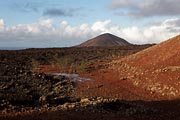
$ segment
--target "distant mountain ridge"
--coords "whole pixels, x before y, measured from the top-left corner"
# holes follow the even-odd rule
[[[86,41],[87,42],[82,43],[79,45],[77,46],[80,47],[104,47],[119,46],[124,46],[133,45],[131,44],[125,40],[121,38],[116,36],[109,33],[105,33],[105,34],[100,35],[96,37]]]
[[[0,50],[19,50],[26,49],[26,47],[0,47]]]

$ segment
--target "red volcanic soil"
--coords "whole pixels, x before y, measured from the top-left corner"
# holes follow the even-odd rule
[[[179,84],[180,76],[180,36],[176,36],[176,37],[170,39],[160,44],[147,49],[121,60],[115,61],[112,64],[111,68],[118,72],[118,73],[124,77],[128,77],[130,82],[139,88],[141,88],[143,92],[144,91],[148,91],[150,92],[150,96],[158,96],[163,99],[173,99],[178,98],[180,97],[179,88],[180,82]],[[126,73],[128,74],[124,75],[122,75]]]
[[[107,33],[106,33],[91,39],[77,46],[80,47],[92,47],[93,45],[93,47],[97,46],[95,47],[99,46],[103,47],[116,46],[123,46],[132,45],[125,40],[114,35]]]
[[[140,52],[136,54],[132,55],[127,58],[126,57],[126,61],[128,61],[128,63],[132,63],[132,65],[137,66],[139,66],[145,68],[160,68],[170,66],[179,66],[180,64],[180,35],[166,41],[162,43],[147,49]]]
[[[179,35],[164,42],[160,44],[147,49],[135,54],[126,57],[121,59],[115,59],[111,62],[98,63],[93,66],[101,66],[101,67],[91,70],[88,72],[82,72],[78,74],[82,77],[92,78],[91,80],[82,82],[78,82],[77,87],[73,93],[75,97],[87,98],[96,97],[100,96],[104,98],[119,98],[120,100],[124,100],[130,104],[136,106],[141,105],[146,109],[152,108],[153,112],[143,112],[139,114],[130,115],[120,114],[127,109],[122,109],[121,113],[111,112],[103,112],[81,111],[59,111],[40,113],[35,113],[28,115],[2,118],[5,120],[17,120],[15,119],[24,120],[22,119],[30,120],[34,119],[35,120],[41,119],[45,120],[60,119],[81,119],[85,120],[92,119],[105,119],[118,120],[116,119],[133,120],[135,119],[140,120],[144,120],[148,119],[155,120],[176,120],[180,118],[180,108],[179,110],[180,102],[178,99],[180,99],[180,35]],[[41,68],[40,72],[50,73],[54,73],[61,72],[61,69],[56,66],[50,65],[45,65]],[[89,66],[89,70],[92,66]]]
[[[162,43],[149,48],[135,54],[129,56],[122,59],[116,59],[109,63],[103,63],[103,67],[99,68],[97,67],[96,69],[89,72],[82,72],[78,74],[83,77],[91,78],[92,80],[78,83],[77,88],[74,93],[75,96],[84,97],[93,97],[100,96],[108,98],[118,98],[126,100],[145,100],[149,101],[154,100],[167,100],[176,99],[180,98],[180,81],[180,35],[170,39]],[[44,66],[44,72],[49,73],[58,72],[62,72],[57,67],[51,66]]]
[[[94,66],[103,66],[103,67],[94,69],[89,72],[85,71],[77,74],[83,77],[91,78],[92,80],[78,83],[77,89],[74,91],[75,96],[84,97],[100,96],[108,98],[118,98],[128,100],[165,100],[176,99],[180,98],[180,81],[180,35],[170,39],[162,43],[149,48],[132,55],[126,57],[122,59],[115,59],[111,62],[101,63],[94,64]],[[48,73],[56,73],[62,71],[56,66],[51,66],[43,66],[43,72]]]
[[[90,74],[86,74],[86,76],[92,78],[92,80],[84,83],[79,83],[79,88],[75,91],[77,95],[81,96],[97,96],[112,97],[124,99],[129,100],[165,100],[176,99],[180,98],[180,69],[180,35],[170,39],[162,43],[147,49],[135,54],[119,60],[115,60],[107,65],[110,67],[99,70],[94,71]]]

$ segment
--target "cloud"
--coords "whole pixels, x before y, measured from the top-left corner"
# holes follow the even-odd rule
[[[115,9],[120,11],[124,11],[124,9],[127,13],[127,15],[130,15],[136,17],[143,17],[160,16],[171,16],[180,15],[180,11],[179,0],[111,0],[110,8],[113,10],[115,10]]]
[[[107,29],[109,25],[111,22],[111,20],[107,20],[105,21],[98,21],[93,24],[91,28],[92,28],[93,31],[101,31],[108,32],[108,29]]]
[[[5,25],[5,24],[3,19],[0,19],[0,31],[4,31]]]
[[[38,12],[40,8],[44,5],[43,2],[37,1],[39,2],[35,1],[37,2],[33,1],[29,2],[28,0],[27,2],[25,1],[21,2],[23,1],[19,2],[12,2],[9,7],[11,7],[9,8],[13,10],[13,11],[28,12]]]
[[[126,35],[126,37],[134,41],[134,42],[141,43],[158,43],[168,39],[168,38],[173,37],[179,34],[180,32],[180,25],[178,25],[176,24],[180,22],[180,19],[176,18],[172,19],[168,19],[158,24],[155,23],[153,26],[153,24],[149,26],[146,26],[142,28],[132,27],[123,29],[125,30],[124,32]],[[126,34],[129,33],[131,34]]]
[[[43,47],[56,47],[71,46],[76,45],[100,34],[105,33],[111,33],[116,35],[127,40],[132,43],[136,44],[153,43],[158,43],[168,39],[169,38],[178,35],[180,32],[180,19],[178,18],[174,18],[172,19],[168,19],[160,23],[158,23],[150,24],[140,28],[136,26],[134,26],[123,28],[119,25],[113,24],[111,20],[97,21],[92,24],[84,23],[80,25],[76,26],[72,26],[71,24],[66,21],[62,21],[58,24],[54,24],[53,19],[40,19],[38,22],[29,24],[20,24],[12,26],[6,26],[4,20],[0,18],[0,45],[8,45],[12,44],[13,45],[15,44],[22,47],[26,46]]]
[[[74,8],[66,9],[56,8],[52,8],[50,9],[46,9],[43,13],[44,16],[53,16],[51,17],[57,16],[61,16],[70,17],[74,16],[77,12],[77,10],[78,12],[80,8]]]
[[[126,8],[132,8],[136,6],[137,0],[111,0],[110,8],[113,9]]]

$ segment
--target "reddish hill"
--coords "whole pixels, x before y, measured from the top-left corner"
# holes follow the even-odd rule
[[[125,40],[114,35],[107,33],[106,33],[91,39],[77,46],[80,47],[95,47],[99,46],[102,47],[117,46],[123,46],[132,45]]]
[[[142,51],[127,58],[128,61],[137,66],[146,67],[150,68],[155,67],[159,68],[160,67],[175,66],[179,66],[180,64],[180,35],[166,41],[162,43],[145,50]]]
[[[129,100],[135,100],[139,99],[144,100],[159,100],[180,99],[180,35],[166,41],[162,43],[144,50],[135,54],[119,60],[115,60],[107,65],[110,67],[102,70],[94,71],[94,74],[92,73],[94,81],[91,81],[84,84],[80,85],[82,91],[78,91],[79,95],[86,96],[97,96],[112,97],[124,99]],[[87,89],[87,87],[90,88],[91,89]]]
[[[150,96],[155,98],[170,99],[180,98],[180,67],[180,35],[179,35],[153,47],[146,49],[136,54],[130,56],[121,60],[114,61],[111,65],[114,65],[110,67],[112,68],[119,73],[119,76],[127,79],[127,81],[132,82],[133,86],[135,86],[139,88],[143,91],[148,91]]]

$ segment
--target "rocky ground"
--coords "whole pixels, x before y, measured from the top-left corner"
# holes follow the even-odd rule
[[[116,72],[109,71],[109,67],[115,69],[110,63],[116,64],[116,59],[119,59],[148,47],[148,46],[133,46],[125,48],[75,48],[53,49],[31,49],[20,51],[0,51],[0,119],[5,120],[37,120],[44,119],[42,120],[68,119],[78,119],[86,120],[93,119],[114,120],[118,119],[131,120],[137,119],[138,120],[145,120],[149,119],[154,120],[163,120],[167,119],[175,120],[180,119],[180,113],[179,108],[180,104],[180,100],[157,100],[151,101],[149,98],[149,91],[144,92],[133,84],[129,80],[134,77],[127,73],[125,77],[119,77]],[[76,82],[66,76],[53,74],[51,73],[65,72],[78,74],[82,77],[90,78],[90,80],[83,82]],[[127,64],[122,64],[124,69],[116,69],[119,71],[125,71],[129,69],[135,71],[132,67],[130,69]],[[179,68],[169,67],[164,70],[170,71],[173,70],[177,72]]]
[[[72,102],[77,100],[71,97],[71,93],[75,85],[75,83],[68,79],[63,77],[64,76],[55,76],[42,74],[30,73],[24,73],[28,75],[23,76],[19,76],[13,80],[9,80],[7,84],[4,80],[1,83],[1,92],[0,96],[1,100],[1,109],[3,114],[20,112],[27,111],[31,111],[35,109],[41,109],[41,107],[48,106],[50,107],[56,105],[63,104],[67,102]]]
[[[180,117],[179,112],[180,114],[179,107],[180,101],[156,101],[152,102],[134,101],[127,101],[115,99],[107,99],[99,97],[95,98],[84,98],[79,101],[78,101],[72,103],[68,103],[68,102],[62,105],[53,106],[49,107],[48,106],[36,109],[29,111],[20,112],[15,114],[10,113],[12,114],[1,115],[0,118],[3,120],[39,120],[41,119],[46,120],[53,120],[57,119],[57,120],[61,119],[66,120],[72,119],[70,120],[87,120],[91,119],[95,120],[99,119],[104,120],[110,120],[108,119],[116,120],[120,119],[127,120],[178,120]]]

